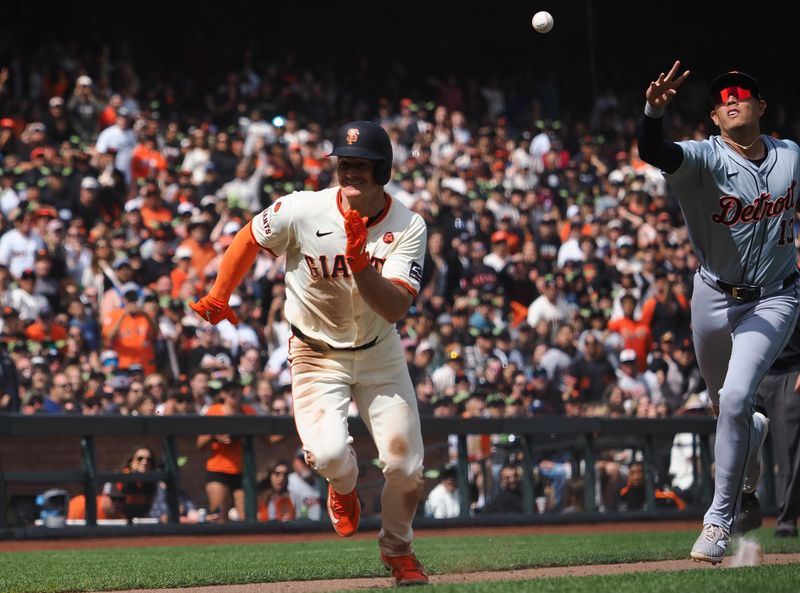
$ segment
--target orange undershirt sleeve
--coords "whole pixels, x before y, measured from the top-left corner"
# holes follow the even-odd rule
[[[261,247],[255,242],[248,224],[239,230],[223,256],[216,279],[213,286],[209,292],[209,296],[215,300],[227,303],[234,290],[242,280],[247,272],[254,262]]]

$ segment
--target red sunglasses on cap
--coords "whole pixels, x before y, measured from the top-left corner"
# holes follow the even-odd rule
[[[719,99],[721,103],[727,103],[728,99],[732,96],[741,101],[753,97],[751,90],[737,86],[732,86],[721,89],[719,93]]]

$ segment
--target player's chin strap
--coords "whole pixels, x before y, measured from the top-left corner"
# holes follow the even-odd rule
[[[250,222],[235,234],[233,241],[227,249],[220,264],[218,273],[213,286],[209,292],[209,296],[226,304],[234,290],[240,283],[254,262],[261,248],[256,242],[251,231]]]

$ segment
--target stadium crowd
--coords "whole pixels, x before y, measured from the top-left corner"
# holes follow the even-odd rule
[[[385,191],[423,216],[429,229],[424,285],[407,318],[398,324],[422,415],[533,416],[550,414],[662,417],[684,410],[688,397],[705,389],[693,357],[689,316],[690,278],[697,265],[677,207],[659,171],[638,159],[635,134],[642,98],[603,90],[586,114],[565,113],[552,78],[522,91],[506,80],[469,81],[451,77],[426,82],[430,97],[415,89],[368,104],[313,70],[291,70],[291,63],[257,65],[250,56],[211,87],[200,106],[172,83],[143,85],[135,61],[106,52],[93,63],[64,47],[28,64],[0,62],[0,288],[2,355],[1,412],[145,415],[204,413],[232,382],[241,386],[242,400],[260,414],[291,414],[291,391],[287,365],[289,326],[283,316],[283,261],[263,252],[230,301],[241,323],[209,326],[187,308],[214,279],[223,252],[239,229],[276,198],[303,189],[319,189],[336,184],[329,139],[337,124],[360,117],[380,122],[390,133],[394,152],[393,176]],[[690,138],[706,124],[679,117],[668,120],[672,137]]]

